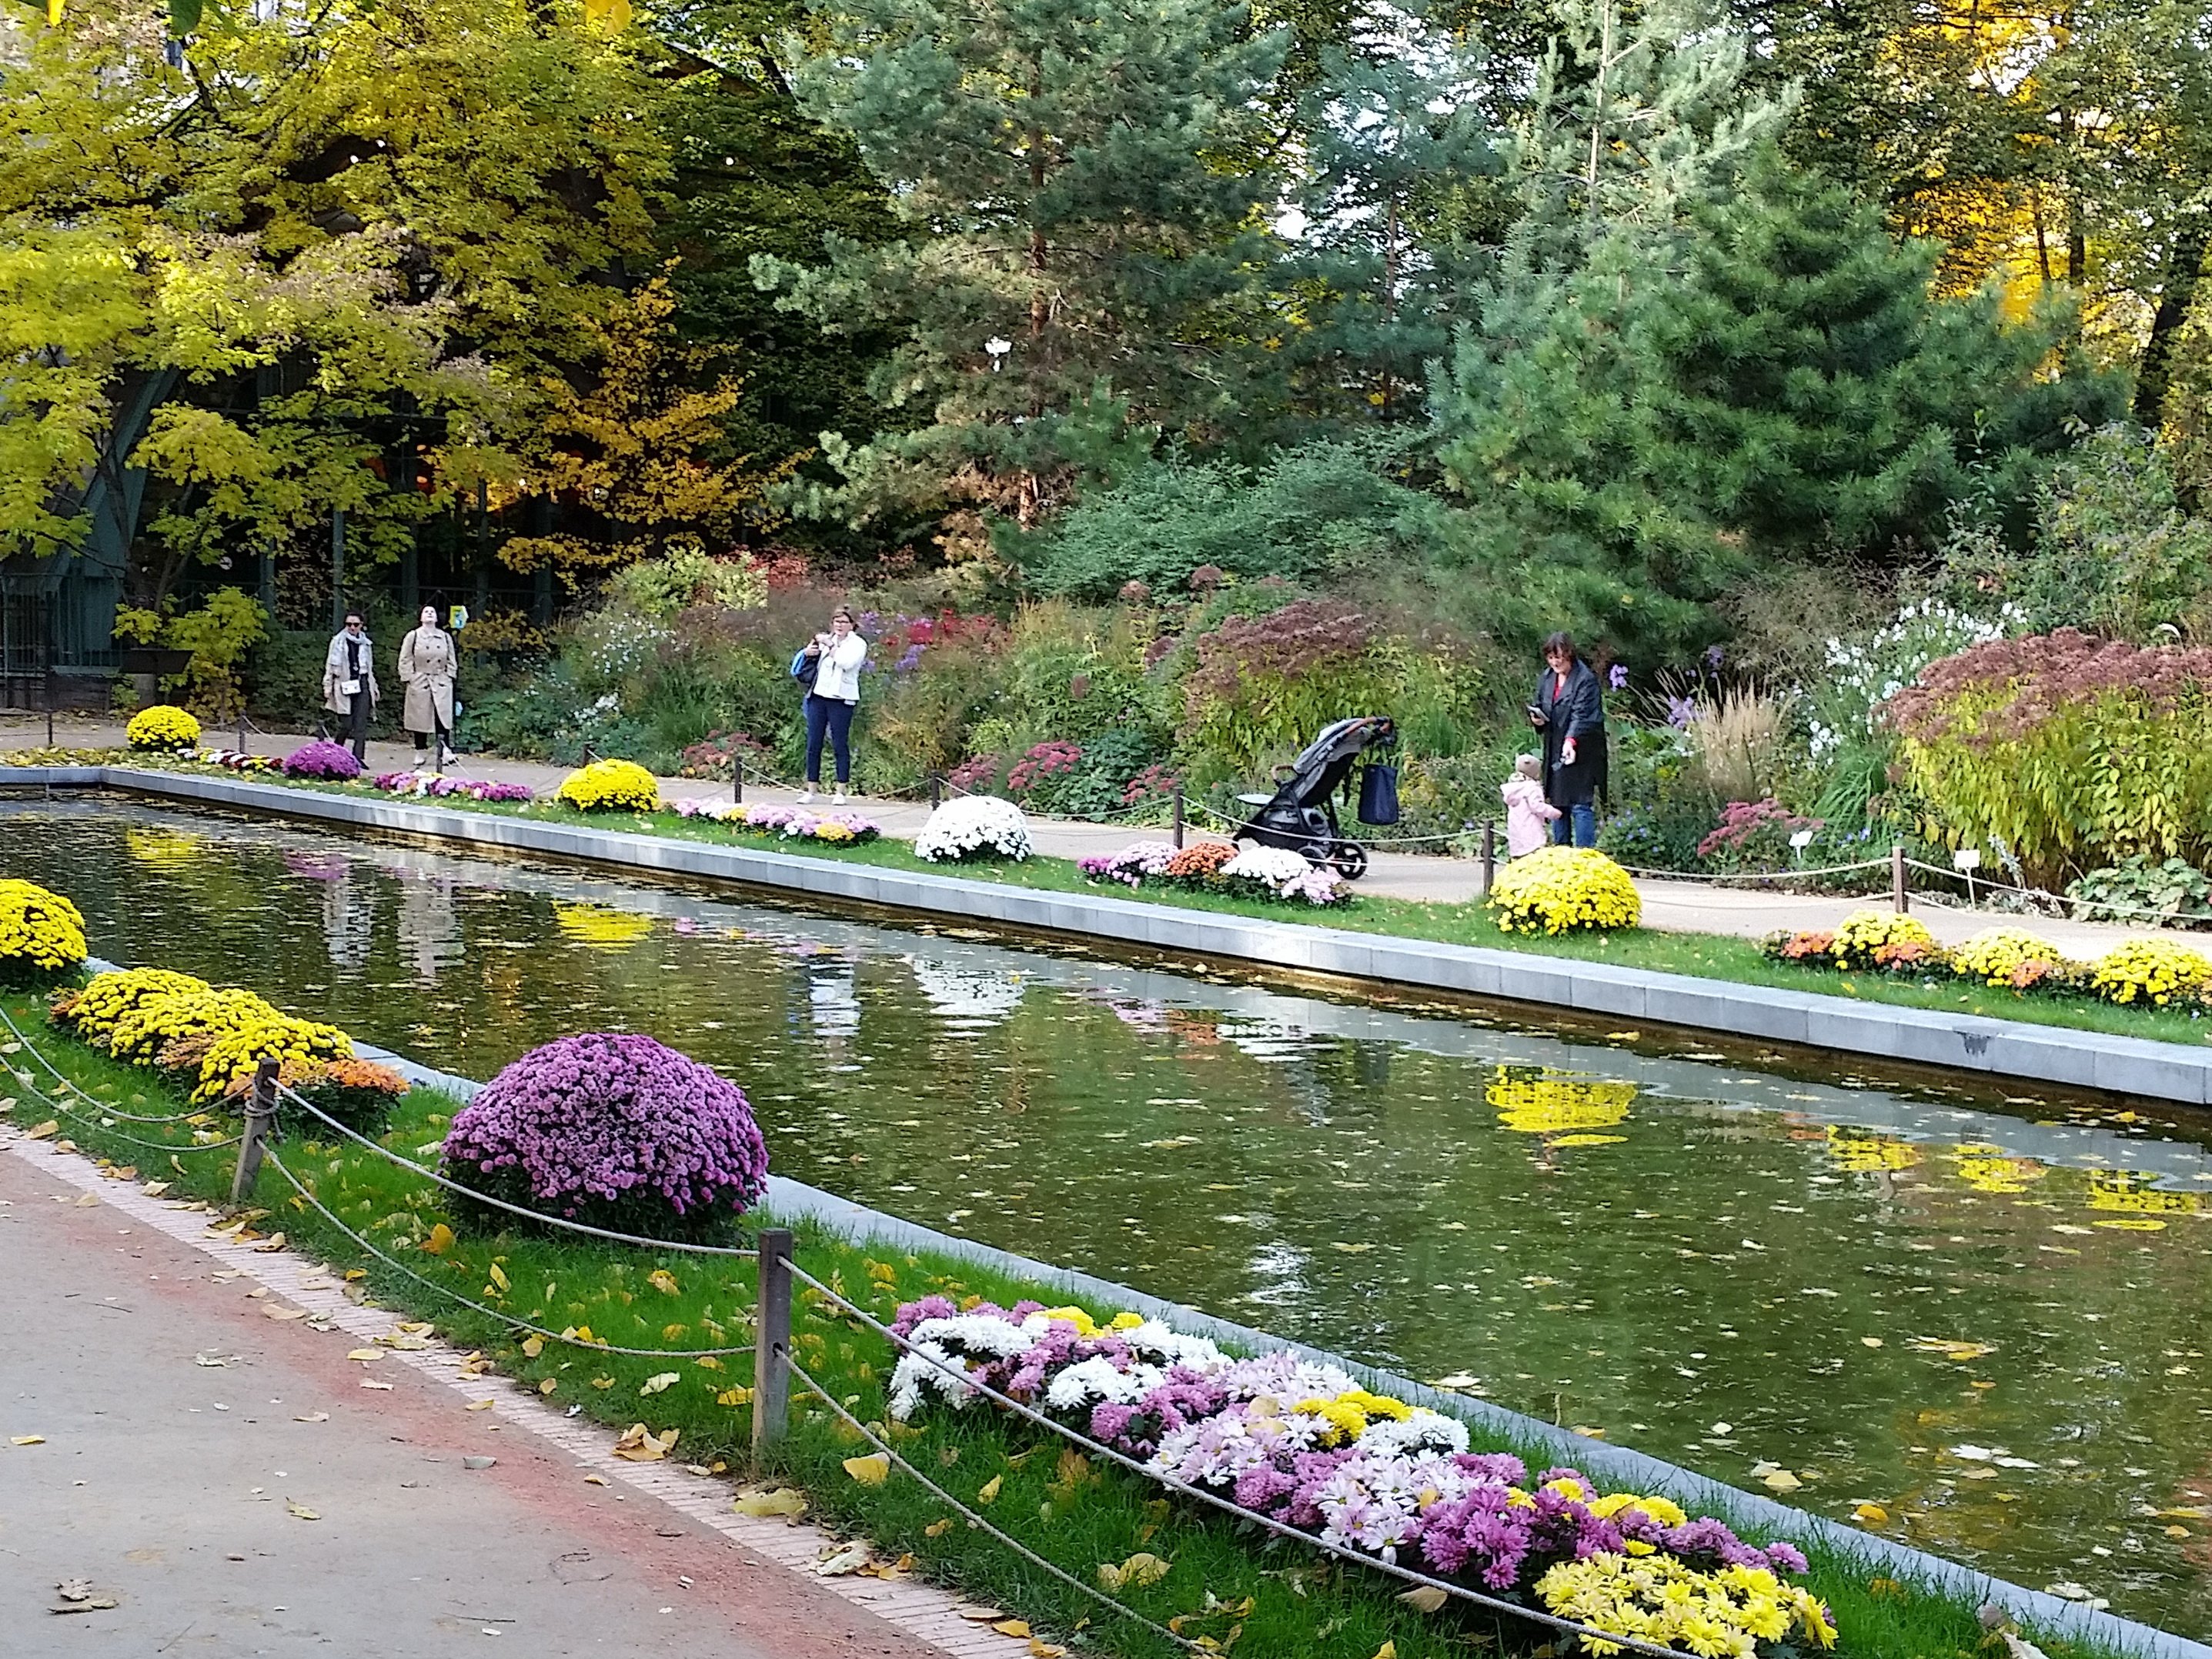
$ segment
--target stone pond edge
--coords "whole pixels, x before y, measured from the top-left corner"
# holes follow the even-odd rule
[[[1006,926],[1151,950],[1188,952],[1271,967],[1529,1004],[1620,1022],[1648,1022],[1850,1056],[2197,1106],[2212,1105],[2212,1048],[1990,1018],[1856,1001],[1843,997],[1499,950],[1363,933],[1308,923],[1235,916],[1089,894],[1042,893],[983,880],[894,870],[757,848],[720,846],[568,823],[470,812],[419,802],[366,799],[248,781],[111,766],[0,768],[0,787],[111,788],[185,802],[259,811],[359,829],[412,835],[655,873],[730,881],[830,904],[841,902]]]

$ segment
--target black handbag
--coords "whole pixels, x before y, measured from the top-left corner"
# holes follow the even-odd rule
[[[1394,763],[1370,763],[1362,768],[1358,815],[1360,823],[1373,826],[1395,825],[1400,820],[1398,796],[1398,768]]]

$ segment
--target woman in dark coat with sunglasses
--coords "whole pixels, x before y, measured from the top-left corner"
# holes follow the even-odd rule
[[[1596,837],[1595,798],[1606,788],[1608,756],[1601,690],[1595,672],[1581,659],[1571,635],[1556,631],[1543,644],[1547,669],[1540,674],[1528,714],[1543,742],[1543,780],[1547,800],[1562,812],[1552,825],[1554,843],[1594,848]]]

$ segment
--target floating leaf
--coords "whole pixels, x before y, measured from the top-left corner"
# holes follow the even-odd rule
[[[862,1486],[875,1486],[883,1485],[887,1478],[890,1464],[889,1457],[882,1453],[844,1460],[842,1467],[851,1478]]]

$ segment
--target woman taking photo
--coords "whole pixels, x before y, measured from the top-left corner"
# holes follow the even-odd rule
[[[1595,672],[1581,659],[1571,635],[1555,631],[1543,644],[1547,669],[1540,675],[1534,702],[1527,708],[1530,722],[1543,735],[1542,778],[1546,799],[1561,814],[1552,823],[1553,842],[1586,848],[1595,845],[1595,797],[1605,790],[1607,770],[1607,750],[1601,691]]]
[[[437,607],[425,605],[420,613],[418,627],[406,634],[398,653],[398,674],[404,689],[403,723],[414,739],[416,768],[424,767],[426,749],[434,735],[440,767],[449,764],[457,757],[450,742],[453,721],[453,696],[459,656],[453,636],[439,626]]]
[[[860,674],[868,650],[851,611],[842,606],[832,612],[829,632],[817,635],[801,652],[793,672],[810,683],[804,701],[806,730],[805,786],[799,799],[810,803],[821,786],[821,762],[825,734],[833,746],[836,784],[834,803],[844,804],[850,779],[850,732],[860,693]]]

